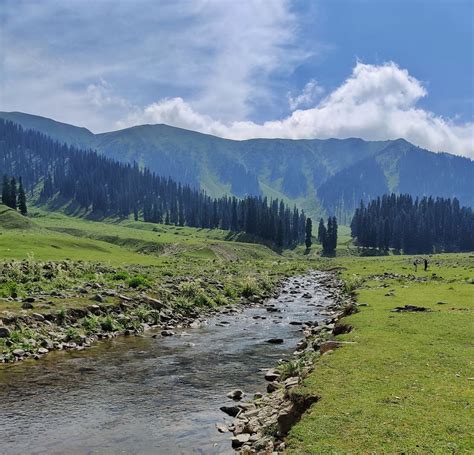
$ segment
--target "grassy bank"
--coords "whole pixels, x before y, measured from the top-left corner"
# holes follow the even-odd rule
[[[0,214],[0,327],[5,326],[9,334],[0,338],[0,355],[7,360],[14,360],[13,352],[19,349],[35,355],[41,347],[56,348],[104,332],[108,334],[130,331],[142,331],[145,324],[168,326],[177,324],[187,318],[246,300],[254,301],[268,296],[282,278],[305,270],[310,263],[283,258],[265,246],[224,240],[229,234],[225,231],[184,228],[126,221],[96,222],[38,211],[29,219],[3,207]],[[160,311],[150,303],[150,298],[159,301]],[[55,336],[47,336],[52,330]]]
[[[474,448],[473,424],[474,372],[474,254],[433,255],[428,272],[414,272],[412,264],[413,258],[401,256],[374,258],[340,258],[331,262],[342,267],[341,276],[346,281],[348,289],[356,291],[358,302],[366,305],[360,307],[360,312],[343,320],[354,327],[353,332],[335,337],[340,340],[356,342],[321,357],[314,371],[305,381],[301,393],[308,395],[318,395],[320,399],[290,432],[288,453],[298,454],[351,453],[471,453]],[[407,305],[425,306],[429,311],[417,312],[393,312],[392,310]]]

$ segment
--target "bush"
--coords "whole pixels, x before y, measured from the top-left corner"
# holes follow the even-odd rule
[[[101,329],[107,332],[111,332],[120,330],[121,328],[120,324],[111,317],[113,316],[107,315],[100,320],[100,323]]]
[[[113,274],[112,274],[110,278],[115,281],[124,281],[128,279],[129,279],[129,274],[125,271],[119,271]]]
[[[150,284],[148,280],[145,276],[141,275],[136,275],[128,280],[128,286],[135,289],[140,288],[146,288],[150,286]]]
[[[98,332],[99,330],[100,325],[97,316],[90,316],[85,318],[84,319],[82,323],[82,324],[87,334],[93,334]]]

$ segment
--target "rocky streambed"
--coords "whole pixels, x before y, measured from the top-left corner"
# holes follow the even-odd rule
[[[2,441],[0,452],[9,454],[158,453],[189,454],[232,453],[234,449],[263,452],[279,448],[280,441],[287,429],[309,403],[294,403],[288,393],[311,366],[311,354],[323,347],[325,337],[338,328],[334,323],[344,300],[332,275],[315,272],[307,276],[291,278],[284,283],[279,296],[268,300],[263,304],[223,312],[184,328],[174,329],[174,336],[163,336],[161,331],[150,330],[138,337],[119,337],[96,344],[84,351],[73,350],[53,352],[40,360],[0,365],[0,437]],[[276,372],[270,371],[282,360],[288,367]],[[235,395],[226,396],[237,389],[244,393]],[[296,358],[302,360],[296,368],[292,367]],[[278,372],[286,370],[287,380]],[[219,408],[235,408],[226,413]],[[262,398],[252,401],[255,394]],[[238,415],[235,420],[230,414]]]

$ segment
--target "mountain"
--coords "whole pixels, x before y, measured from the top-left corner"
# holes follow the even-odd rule
[[[313,216],[336,214],[345,221],[362,199],[368,200],[387,192],[407,192],[415,196],[430,196],[457,197],[463,205],[474,206],[474,193],[471,188],[474,177],[474,161],[445,153],[433,153],[415,146],[402,139],[385,141],[365,141],[357,138],[320,140],[256,139],[240,141],[230,140],[165,125],[143,125],[112,132],[94,134],[88,130],[41,117],[17,112],[1,112],[0,117],[46,134],[59,141],[82,148],[91,148],[108,157],[125,162],[136,162],[159,174],[204,190],[211,196],[230,194],[238,196],[261,194],[273,198],[281,198],[290,204],[295,204]]]

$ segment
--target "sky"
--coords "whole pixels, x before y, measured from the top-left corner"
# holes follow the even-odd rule
[[[300,138],[359,137],[368,140],[382,140],[402,137],[419,146],[435,151],[445,151],[474,158],[474,1],[467,0],[248,0],[244,2],[229,0],[0,0],[0,110],[26,112],[89,128],[92,132],[103,132],[146,123],[162,123],[234,139],[262,137]]]

